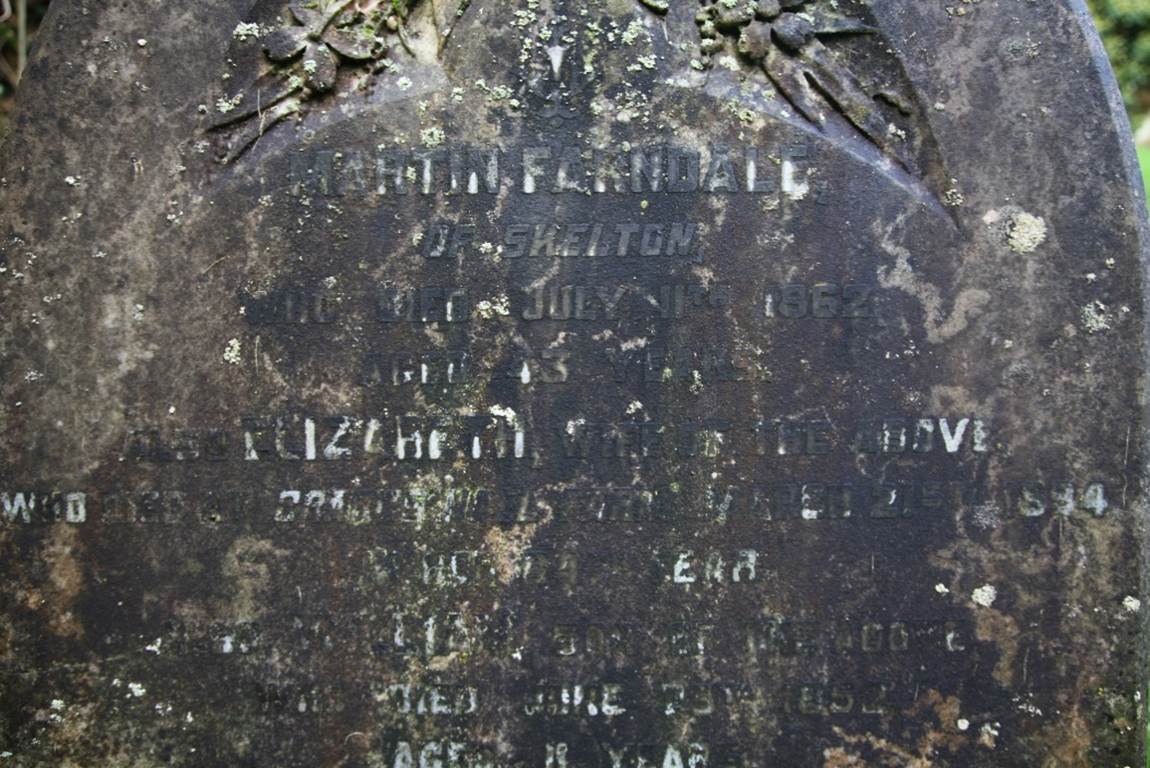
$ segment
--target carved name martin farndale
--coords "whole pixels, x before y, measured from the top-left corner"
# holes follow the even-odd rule
[[[504,187],[524,193],[633,194],[666,193],[756,194],[793,193],[804,188],[805,163],[811,151],[807,145],[800,143],[773,147],[711,145],[703,148],[675,145],[629,146],[602,148],[586,146],[530,146],[507,148],[467,146],[405,149],[380,147],[369,151],[330,148],[305,151],[291,157],[292,189],[299,195],[332,195],[355,194],[402,195],[498,194]]]

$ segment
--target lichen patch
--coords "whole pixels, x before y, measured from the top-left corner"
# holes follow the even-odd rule
[[[1018,212],[1011,218],[1008,228],[1008,243],[1011,250],[1021,254],[1029,254],[1034,252],[1047,240],[1047,225],[1044,219],[1025,212]]]

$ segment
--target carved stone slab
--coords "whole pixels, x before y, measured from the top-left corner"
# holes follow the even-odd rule
[[[0,168],[0,767],[777,768],[868,766],[1143,766],[1146,725],[1145,218],[1125,117],[1081,0],[483,0],[134,2],[56,0]]]

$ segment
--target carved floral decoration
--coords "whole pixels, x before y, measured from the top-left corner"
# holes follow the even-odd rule
[[[713,55],[733,46],[742,59],[759,67],[783,98],[805,119],[819,126],[825,123],[828,109],[841,114],[871,143],[902,166],[907,167],[905,133],[887,119],[876,99],[882,99],[905,115],[911,112],[904,100],[887,90],[869,91],[832,50],[835,41],[849,36],[874,35],[878,30],[861,21],[841,15],[837,10],[838,4],[819,0],[701,0],[695,20],[700,36],[700,56],[692,63],[699,69],[710,68]],[[638,0],[642,5],[659,14],[665,14],[671,9],[667,0]]]
[[[315,100],[334,89],[341,68],[358,66],[373,74],[392,67],[388,55],[396,40],[410,52],[405,22],[421,0],[293,0],[287,5],[291,21],[280,28],[268,30],[254,24],[239,24],[234,35],[241,42],[259,41],[265,61],[264,69],[255,80],[233,96],[224,96],[216,102],[210,130],[230,132],[226,160],[231,161],[243,153],[264,133],[287,117],[301,113]]]
[[[263,47],[268,59],[276,64],[288,64],[298,59],[302,72],[303,84],[314,93],[321,93],[334,87],[336,77],[341,57],[353,62],[369,61],[380,57],[388,51],[385,42],[375,35],[373,27],[362,22],[367,18],[361,13],[350,13],[345,10],[351,0],[336,1],[323,10],[309,8],[298,2],[290,6],[291,14],[299,24],[279,29],[263,38]],[[337,17],[342,17],[342,23],[336,23]]]

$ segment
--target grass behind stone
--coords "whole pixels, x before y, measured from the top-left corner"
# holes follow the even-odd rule
[[[1138,155],[1141,165],[1144,184],[1147,190],[1150,191],[1150,147],[1140,147],[1138,150]]]

